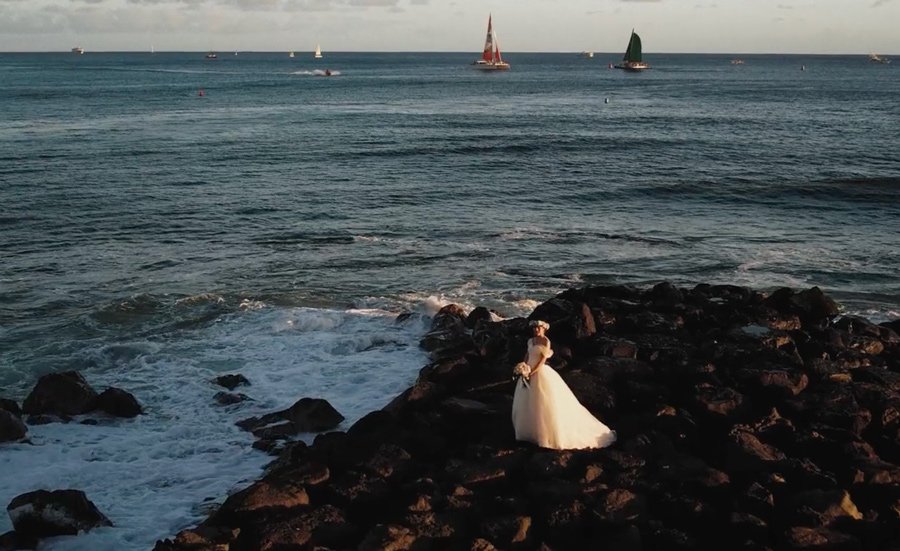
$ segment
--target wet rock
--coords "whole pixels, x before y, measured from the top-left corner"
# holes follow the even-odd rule
[[[53,491],[39,490],[19,495],[12,500],[6,508],[17,534],[38,538],[44,538],[65,535],[76,535],[82,531],[86,532],[98,527],[112,526],[112,522],[96,508],[83,492],[76,490],[61,490]]]
[[[103,391],[96,399],[93,409],[98,409],[116,417],[132,418],[143,413],[143,408],[132,394],[124,390],[114,387],[110,387]]]
[[[250,431],[259,439],[273,439],[284,438],[304,432],[320,432],[333,429],[345,418],[331,406],[325,399],[302,398],[289,408],[281,411],[240,421],[236,424],[241,428]]]
[[[431,330],[436,330],[443,329],[464,330],[467,317],[465,310],[460,306],[456,304],[448,304],[440,309],[435,315],[432,320]]]
[[[0,409],[0,443],[18,441],[26,437],[27,432],[27,428],[20,418],[12,413],[4,409]]]
[[[619,433],[615,445],[601,450],[548,450],[515,441],[509,417],[513,391],[509,369],[523,357],[530,332],[527,318],[494,321],[486,310],[445,309],[422,345],[434,344],[431,363],[421,369],[414,384],[383,409],[365,416],[344,432],[322,432],[309,447],[301,442],[281,443],[294,422],[279,415],[247,424],[280,453],[255,488],[259,493],[241,513],[220,513],[217,536],[193,535],[159,550],[228,549],[607,549],[611,551],[725,549],[780,551],[787,549],[878,549],[895,540],[900,478],[900,380],[898,350],[887,328],[859,320],[833,321],[828,299],[815,292],[777,291],[770,297],[743,287],[700,285],[689,292],[664,283],[648,291],[617,286],[566,290],[531,313],[553,323],[550,336],[556,353],[552,362],[584,407]],[[310,504],[295,499],[301,487]],[[314,516],[329,507],[328,519]]]
[[[26,536],[19,534],[14,531],[10,531],[0,535],[0,551],[12,551],[24,549],[33,550],[31,549],[36,549],[39,544],[39,540],[34,537]]]
[[[229,390],[233,390],[237,387],[243,385],[250,385],[250,382],[241,374],[227,374],[216,377],[213,382],[218,385],[226,388]]]
[[[4,410],[9,412],[17,416],[17,417],[21,417],[22,413],[21,409],[16,401],[10,399],[0,398],[0,410]]]
[[[240,403],[251,399],[246,395],[242,393],[231,393],[222,391],[224,392],[217,392],[213,397],[216,402],[221,405],[231,405]]]
[[[22,409],[25,414],[77,415],[88,412],[93,408],[97,394],[77,371],[60,372],[42,376],[34,388],[25,400]]]

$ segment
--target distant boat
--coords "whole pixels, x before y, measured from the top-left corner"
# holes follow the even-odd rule
[[[317,44],[315,51],[314,56],[315,59],[319,59],[323,58],[323,56],[321,50],[320,45]]]
[[[871,53],[868,58],[870,62],[882,64],[890,64],[891,60],[886,57],[880,56],[874,53]]]
[[[294,51],[290,51],[288,55],[289,58],[294,58],[295,56],[295,55]]]
[[[210,52],[206,54],[205,58],[208,59],[217,59],[217,54],[214,52]]]
[[[483,50],[482,57],[472,64],[477,68],[483,70],[506,70],[510,69],[510,63],[503,61],[499,46],[499,42],[492,28],[492,16],[489,14],[489,19],[485,44]]]
[[[589,59],[594,57],[594,52],[590,51],[585,51],[581,53],[581,55],[582,57],[589,58]]]
[[[155,50],[153,45],[151,45],[150,49],[150,53],[153,54],[155,53]]]
[[[634,72],[645,70],[650,68],[649,64],[642,61],[642,45],[640,37],[632,30],[631,36],[625,53],[623,58],[623,62],[615,66],[617,68]]]
[[[80,47],[73,47],[71,50],[72,53],[80,55],[83,55],[85,52],[84,48]]]
[[[744,64],[744,60],[737,58],[731,60],[731,64],[734,65],[742,65]]]

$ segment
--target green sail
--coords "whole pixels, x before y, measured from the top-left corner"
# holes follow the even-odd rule
[[[624,61],[633,62],[642,62],[642,46],[640,37],[633,31],[624,57]]]

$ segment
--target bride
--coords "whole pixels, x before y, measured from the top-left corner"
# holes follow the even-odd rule
[[[616,433],[595,418],[577,399],[558,373],[544,362],[554,354],[545,333],[549,326],[546,321],[535,320],[530,323],[534,336],[529,340],[525,362],[516,365],[515,373],[519,375],[512,406],[512,417],[516,439],[531,442],[545,448],[558,449],[578,449],[607,447],[616,440]]]

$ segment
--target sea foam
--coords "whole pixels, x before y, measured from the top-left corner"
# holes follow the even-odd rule
[[[395,313],[374,309],[333,310],[309,308],[280,309],[265,307],[234,312],[205,327],[164,338],[101,345],[83,350],[98,367],[83,373],[97,390],[113,385],[130,390],[145,407],[146,414],[130,420],[84,416],[69,424],[53,424],[29,427],[32,444],[6,445],[0,454],[0,503],[8,503],[15,495],[38,489],[81,489],[116,526],[98,529],[80,536],[49,539],[43,549],[56,550],[150,549],[155,541],[199,521],[223,496],[252,482],[271,458],[251,448],[253,437],[234,426],[237,420],[289,406],[298,399],[305,396],[325,398],[347,418],[338,429],[345,429],[366,413],[384,406],[412,382],[427,358],[417,345],[429,318],[418,315],[397,323]],[[212,396],[223,389],[210,382],[216,375],[240,371],[252,384],[234,390],[249,395],[253,401],[231,406],[217,406]],[[11,529],[8,517],[0,518],[0,533]],[[98,419],[99,425],[79,424],[84,417]],[[301,435],[307,442],[315,435]]]

